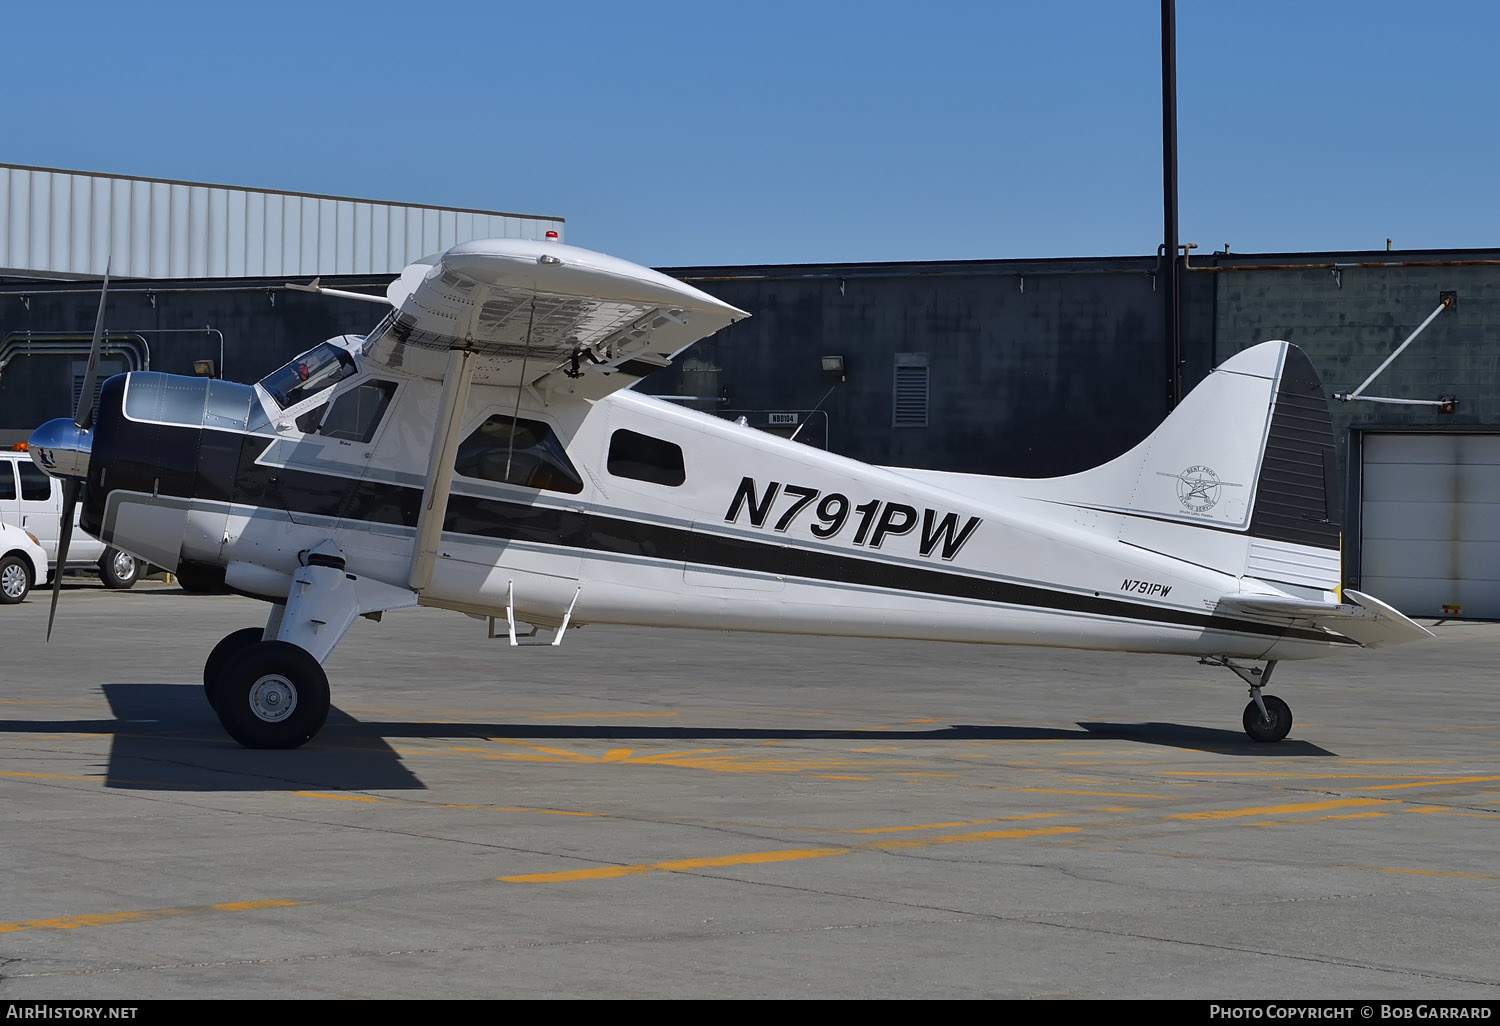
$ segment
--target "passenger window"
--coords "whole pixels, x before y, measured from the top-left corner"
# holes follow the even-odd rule
[[[462,476],[573,494],[583,491],[582,480],[550,426],[544,423],[497,414],[491,416],[461,443],[455,461],[455,472]]]
[[[50,499],[52,479],[38,467],[29,462],[16,464],[20,474],[21,490],[21,499],[27,501],[45,501]]]
[[[615,476],[669,486],[680,486],[685,480],[685,465],[681,447],[673,443],[629,430],[622,429],[614,432],[611,438],[607,461],[608,471]]]
[[[17,495],[15,472],[12,468],[16,464],[9,460],[0,460],[0,500],[15,500]]]
[[[316,432],[322,436],[365,443],[371,440],[395,391],[396,383],[384,381],[369,381],[339,396],[328,410]]]

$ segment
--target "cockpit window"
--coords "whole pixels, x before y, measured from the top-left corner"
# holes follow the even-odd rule
[[[313,411],[314,415],[322,418],[316,422],[316,433],[322,436],[355,442],[368,443],[373,437],[383,415],[396,389],[395,382],[370,380],[353,387],[335,399],[329,407]],[[299,428],[304,429],[299,417]]]
[[[293,406],[357,372],[355,362],[346,350],[326,342],[305,353],[263,378],[260,384],[283,409]]]

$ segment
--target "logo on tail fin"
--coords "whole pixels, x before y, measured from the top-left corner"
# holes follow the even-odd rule
[[[1175,479],[1178,499],[1184,508],[1195,513],[1206,513],[1218,505],[1224,487],[1241,487],[1239,483],[1223,482],[1212,468],[1200,465],[1193,465],[1176,475],[1158,472],[1162,476]]]

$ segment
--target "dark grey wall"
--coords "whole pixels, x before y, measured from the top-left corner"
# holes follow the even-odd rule
[[[1379,404],[1361,401],[1330,404],[1341,455],[1351,428],[1500,429],[1500,266],[1476,261],[1500,261],[1500,253],[1394,255],[1342,253],[1338,261],[1354,267],[1203,272],[1214,280],[1215,363],[1260,340],[1283,337],[1307,350],[1329,393],[1356,389],[1438,305],[1442,291],[1457,291],[1457,307],[1441,314],[1367,390],[1368,395],[1415,399],[1455,396],[1459,401],[1455,412],[1447,415],[1432,407]]]
[[[719,406],[692,404],[730,415],[769,410],[808,411],[831,386],[819,367],[822,355],[842,355],[848,375],[823,401],[831,450],[871,462],[993,474],[1042,475],[1082,469],[1116,455],[1148,433],[1166,410],[1162,296],[1153,290],[1153,260],[1059,261],[1040,266],[995,263],[923,264],[833,268],[677,268],[673,274],[755,315],[696,345],[677,366],[646,379],[641,389],[658,394],[727,397]],[[926,428],[892,428],[894,360],[897,353],[927,353],[929,360],[929,420]],[[823,434],[823,422],[814,417],[802,437],[817,443]]]
[[[194,361],[208,359],[220,362],[219,337],[198,329],[212,327],[224,335],[222,376],[239,381],[254,381],[298,353],[330,336],[367,333],[383,314],[385,307],[284,290],[284,281],[221,280],[145,282],[126,280],[111,283],[104,325],[112,336],[139,332],[149,348],[150,369],[191,375]],[[16,334],[69,332],[87,339],[92,335],[98,301],[97,283],[24,281],[0,280],[0,339]],[[72,413],[70,357],[53,356],[13,361],[0,372],[0,442],[24,439],[31,429],[44,420]],[[342,287],[384,288],[386,280],[352,276],[341,279]]]
[[[847,361],[847,374],[799,438],[821,445],[825,429],[832,450],[877,463],[1021,476],[1072,473],[1119,455],[1155,428],[1167,411],[1162,295],[1155,290],[1155,259],[1131,258],[667,269],[754,315],[685,352],[677,365],[642,382],[644,392],[719,398],[689,405],[763,424],[765,411],[808,411],[829,389],[819,358],[837,353]],[[1308,350],[1329,392],[1355,387],[1437,304],[1440,290],[1458,290],[1458,308],[1443,315],[1371,390],[1379,395],[1417,398],[1459,397],[1458,412],[1445,416],[1433,408],[1333,404],[1341,446],[1347,429],[1401,426],[1471,428],[1500,425],[1500,251],[1453,251],[1343,254],[1208,255],[1183,274],[1184,381],[1190,386],[1232,353],[1267,338],[1287,338]],[[328,336],[369,331],[383,313],[380,306],[286,291],[277,280],[119,281],[111,290],[106,326],[113,332],[140,331],[150,346],[152,369],[190,374],[194,360],[219,357],[217,338],[202,334],[155,334],[155,329],[213,327],[225,333],[225,376],[249,382]],[[92,284],[10,280],[0,281],[0,336],[29,330],[91,333],[97,299]],[[22,360],[0,372],[0,441],[21,439],[41,420],[69,413],[71,380],[61,359],[45,374],[40,362]],[[893,357],[906,352],[929,354],[929,425],[924,428],[892,428]],[[342,276],[328,286],[379,291],[384,279]]]

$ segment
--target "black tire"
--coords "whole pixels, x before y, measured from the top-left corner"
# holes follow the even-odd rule
[[[10,553],[0,559],[0,604],[15,604],[25,600],[34,583],[32,566],[25,557],[17,553]]]
[[[1242,720],[1245,731],[1252,740],[1259,742],[1279,742],[1287,736],[1293,724],[1292,714],[1288,704],[1276,696],[1263,695],[1262,699],[1271,720],[1264,719],[1255,701],[1250,701],[1245,708]]]
[[[217,708],[217,692],[226,666],[249,647],[263,640],[264,630],[258,626],[236,631],[221,639],[211,651],[206,660],[203,673],[205,695],[211,707]]]
[[[320,664],[309,652],[291,643],[273,640],[256,642],[229,660],[220,674],[217,685],[210,689],[217,699],[216,711],[225,730],[242,746],[257,749],[290,749],[302,746],[319,732],[327,716],[330,704],[328,681]]]
[[[189,564],[179,566],[175,573],[177,581],[182,590],[196,594],[212,594],[224,591],[224,572],[222,568]]]
[[[111,547],[106,549],[98,564],[100,578],[105,587],[118,590],[129,589],[134,585],[140,576],[141,566],[140,562],[132,556],[117,549]]]

